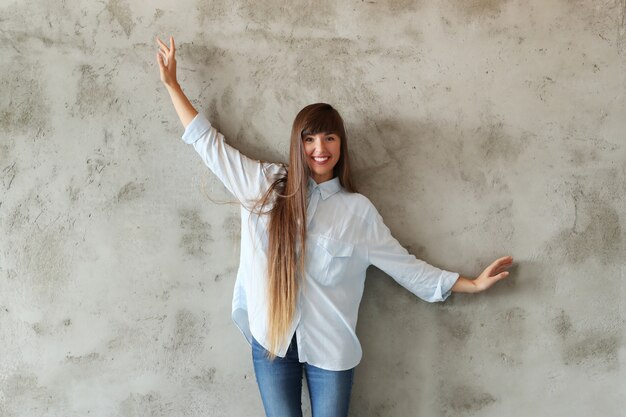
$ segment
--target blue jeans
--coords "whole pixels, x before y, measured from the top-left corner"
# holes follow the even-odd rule
[[[267,351],[253,337],[252,350],[252,356],[256,378],[265,411],[266,417],[302,417],[301,401],[303,369],[307,379],[313,417],[347,417],[354,372],[354,368],[342,371],[329,371],[304,363],[299,362],[295,332],[285,358],[277,357],[271,363],[266,355]]]

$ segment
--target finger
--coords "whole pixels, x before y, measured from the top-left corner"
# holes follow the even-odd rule
[[[159,46],[167,51],[169,51],[169,48],[165,44],[160,38],[156,37],[157,43],[158,41]]]
[[[502,266],[507,266],[512,264],[512,257],[508,256],[507,257],[503,257],[496,260],[489,266],[489,268],[494,269],[498,268]]]
[[[513,259],[511,256],[506,256],[504,257],[499,258],[494,262],[499,263],[511,263]]]
[[[508,274],[511,272],[509,271],[507,271],[507,267],[501,267],[503,268],[499,268],[492,272],[492,275],[496,275],[505,272]]]
[[[164,60],[161,54],[159,53],[157,53],[157,59],[159,66],[161,69],[165,69],[165,65]]]
[[[157,37],[157,41],[166,53],[169,54],[170,52],[169,48]]]
[[[501,263],[512,263],[513,261],[513,260],[512,256],[507,256],[499,258],[499,261],[501,261]]]
[[[173,36],[170,36],[170,48],[173,55],[175,52],[175,47],[174,40]]]
[[[497,267],[496,270],[503,270],[512,267],[512,262],[502,262],[504,263],[500,263]]]
[[[167,56],[163,51],[159,50],[158,52],[160,56],[161,56],[164,63],[166,62],[168,57]]]
[[[156,38],[155,36],[155,40],[160,48],[163,43],[158,36]]]
[[[506,268],[507,267],[502,267],[504,268],[499,268],[492,273],[497,274],[504,272],[505,272]],[[508,271],[507,272],[508,274]]]
[[[509,272],[507,271],[505,271],[499,274],[495,277],[497,279],[495,280],[500,280],[508,276],[509,274]]]

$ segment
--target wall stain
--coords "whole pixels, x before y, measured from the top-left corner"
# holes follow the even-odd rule
[[[212,367],[208,369],[203,369],[200,375],[193,376],[194,382],[204,389],[211,389],[215,381],[215,375],[217,371],[215,367]]]
[[[66,362],[76,364],[81,364],[94,362],[102,359],[99,353],[95,352],[93,352],[87,355],[76,356],[70,355],[66,355]]]
[[[387,416],[393,413],[393,410],[397,408],[397,404],[390,399],[386,399],[381,402],[373,405],[372,408],[373,415],[377,417],[382,417]]]
[[[554,329],[555,331],[560,337],[565,338],[571,334],[572,330],[572,322],[570,316],[562,309],[559,315],[553,319]]]
[[[501,13],[502,6],[510,0],[451,0],[452,4],[462,13],[466,16],[473,18],[481,16],[491,16],[495,17]]]
[[[616,367],[618,363],[618,357],[619,341],[617,336],[600,333],[591,333],[581,340],[568,344],[563,351],[563,361],[565,365],[582,365],[594,361],[598,361],[612,367]]]
[[[621,152],[623,148],[623,145],[606,139],[601,137],[569,137],[564,138],[564,146],[573,153],[586,153],[590,154],[583,157],[586,161],[595,161],[598,157],[598,152],[602,152],[604,154],[611,154],[617,152]]]
[[[5,191],[9,191],[17,174],[18,170],[16,167],[16,162],[13,163],[4,167],[0,173],[0,179],[5,189]]]
[[[101,187],[101,181],[103,177],[103,171],[112,163],[106,161],[103,154],[101,152],[97,152],[95,156],[89,158],[85,161],[87,172],[86,185],[96,182],[97,187]]]
[[[41,392],[43,388],[39,383],[38,376],[30,372],[20,371],[21,372],[6,376],[0,380],[1,393],[3,393],[3,397],[9,399],[35,395]]]
[[[13,233],[19,232],[29,226],[37,225],[40,216],[47,211],[48,205],[47,203],[40,194],[33,190],[20,202],[10,212],[7,217],[7,229]]]
[[[520,362],[511,356],[506,354],[507,353],[500,353],[500,358],[502,363],[507,366],[511,367],[520,365]]]
[[[122,0],[109,0],[106,6],[106,8],[110,13],[113,19],[117,21],[124,31],[128,38],[129,37],[136,23],[133,20],[132,13],[129,4]]]
[[[48,196],[40,195],[36,189],[32,189],[28,195],[20,202],[14,208],[7,217],[6,230],[10,231],[9,236],[21,234],[22,238],[12,246],[11,251],[19,266],[19,277],[27,284],[29,289],[38,291],[43,297],[49,297],[55,292],[63,290],[63,286],[69,278],[69,263],[72,257],[65,252],[65,245],[75,219],[69,218],[62,218],[62,214],[57,214],[53,219],[54,213],[49,213],[51,201]]]
[[[528,138],[527,134],[523,134],[518,138],[513,138],[506,133],[503,121],[495,121],[484,127],[480,127],[475,130],[475,134],[479,139],[479,146],[485,161],[493,162],[495,160],[501,160],[509,165],[513,164],[517,160],[524,149],[524,144]]]
[[[610,263],[621,258],[623,251],[623,235],[619,212],[602,198],[597,191],[585,192],[578,186],[571,196],[574,207],[574,217],[572,225],[564,228],[546,243],[546,253],[551,258],[557,256],[565,258],[570,264],[578,264],[590,258],[597,258],[606,263]]]
[[[204,24],[206,22],[212,22],[226,18],[230,10],[233,9],[233,3],[226,0],[214,0],[210,2],[203,0],[198,0],[196,3],[196,16],[200,25]]]
[[[491,204],[484,213],[479,213],[474,217],[479,221],[470,222],[460,230],[450,232],[451,236],[467,234],[476,234],[493,236],[499,242],[503,244],[510,241],[514,237],[515,229],[513,222],[513,208],[514,200],[510,198],[509,199]]]
[[[64,248],[64,242],[66,241],[67,235],[62,225],[54,225],[32,235],[22,247],[22,259],[24,263],[24,277],[29,281],[32,288],[38,290],[48,298],[55,292],[63,291],[64,285],[69,280],[69,267],[70,259],[66,254]]]
[[[15,141],[13,140],[3,138],[3,143],[0,143],[0,166],[5,166],[9,166],[14,163],[12,152],[15,146]]]
[[[487,190],[488,186],[487,176],[479,164],[474,165],[470,165],[460,167],[459,176],[461,180],[470,184],[475,193],[480,194]]]
[[[610,332],[605,332],[595,329],[588,330],[583,332],[577,332],[574,328],[571,318],[562,308],[560,313],[552,320],[554,331],[562,340],[562,347],[561,351],[563,363],[568,366],[597,366],[601,364],[606,365],[608,369],[616,369],[618,362],[618,355],[620,338]]]
[[[119,410],[115,417],[144,417],[148,416],[153,417],[168,417],[176,414],[172,407],[172,403],[164,401],[159,393],[152,391],[145,394],[134,393],[129,394],[119,405]]]
[[[83,64],[79,66],[80,77],[78,81],[78,90],[75,101],[75,105],[78,106],[78,112],[83,116],[93,116],[100,114],[111,113],[111,110],[119,110],[118,99],[111,87],[111,74],[100,75],[94,69],[92,65],[88,64]],[[101,77],[105,79],[100,82]]]
[[[206,253],[204,247],[208,242],[212,242],[213,238],[211,236],[211,225],[208,223],[203,221],[198,210],[194,209],[179,209],[180,225],[184,232],[181,239],[181,246],[189,255],[196,256],[200,256]]]
[[[31,326],[33,330],[37,335],[41,335],[44,334],[44,328],[42,324],[43,323],[35,323]]]
[[[78,201],[80,197],[81,193],[81,189],[79,187],[75,187],[71,185],[66,186],[66,190],[68,194],[68,198],[70,202],[74,203]]]
[[[141,130],[137,121],[131,118],[125,119],[125,121],[119,134],[119,138],[123,139],[121,146],[129,148],[131,147],[135,149],[136,153],[136,158],[141,161],[143,160],[150,151],[146,136]]]
[[[157,8],[156,8],[154,13],[153,16],[153,20],[156,21],[160,19],[165,13],[164,10]]]
[[[233,107],[233,90],[231,86],[229,84],[224,90],[222,94],[220,104],[221,102],[221,107],[224,111],[229,112],[231,112],[235,110]]]
[[[187,64],[194,67],[209,67],[210,72],[216,70],[224,61],[228,57],[229,53],[226,49],[215,46],[201,40],[179,44],[177,53],[181,56],[179,57],[190,64]]]
[[[212,126],[216,128],[219,132],[223,134],[225,133],[221,131],[220,125],[221,127],[220,117],[221,111],[218,109],[217,100],[216,98],[212,98],[209,105],[208,115],[209,119],[211,122]]]
[[[369,17],[374,20],[379,20],[381,16],[380,13],[400,13],[405,14],[417,10],[423,4],[422,0],[372,0],[368,1],[360,1],[367,9],[365,10],[369,13]]]
[[[12,63],[21,70],[16,71],[3,65],[0,74],[0,89],[6,99],[1,100],[0,115],[0,129],[9,137],[18,134],[34,134],[34,139],[54,133],[50,117],[49,102],[44,87],[39,80],[43,79],[42,73],[43,69],[39,62],[27,61],[19,56],[12,59]],[[6,146],[14,147],[12,143]]]
[[[466,319],[460,312],[453,312],[446,308],[440,310],[437,315],[437,319],[440,323],[438,327],[446,330],[444,340],[440,340],[441,344],[446,346],[446,349],[450,349],[454,348],[463,349],[466,341],[472,334],[471,327],[471,322]]]
[[[233,214],[229,214],[224,220],[222,224],[222,229],[226,232],[228,239],[229,239],[235,242],[239,242],[241,238],[240,216]]]
[[[498,330],[499,336],[495,346],[503,347],[501,346],[506,345],[509,353],[519,353],[520,348],[517,345],[513,346],[508,346],[509,342],[513,340],[518,340],[525,334],[525,329],[526,311],[519,307],[512,307],[495,315],[495,322],[494,324]]]
[[[519,307],[513,307],[508,309],[504,312],[498,315],[498,319],[503,321],[507,323],[507,325],[511,325],[515,323],[520,323],[524,321],[526,317],[526,313],[525,310]]]
[[[199,36],[190,42],[180,42],[178,45],[178,62],[185,62],[187,66],[194,70],[186,72],[186,76],[181,72],[182,80],[186,83],[199,85],[201,88],[197,98],[200,102],[209,103],[217,99],[214,89],[206,87],[216,83],[216,74],[229,74],[236,71],[233,61],[237,54],[237,50],[229,50],[215,45],[211,39],[207,40]],[[211,117],[208,119],[215,124],[215,119]],[[224,81],[220,79],[220,83]]]
[[[444,388],[445,396],[441,401],[442,415],[447,416],[470,415],[475,413],[496,402],[496,398],[489,393],[480,391],[476,387],[468,385],[459,385],[452,387]]]
[[[459,178],[466,183],[470,191],[479,198],[483,199],[485,195],[490,193],[509,194],[510,189],[506,180],[508,171],[517,164],[519,158],[527,147],[530,140],[535,139],[535,135],[524,131],[512,133],[508,131],[504,123],[499,120],[493,120],[485,125],[459,134],[458,139],[451,139],[451,146],[453,147],[452,158],[454,164],[459,167]],[[467,159],[481,161],[481,164],[466,164]]]
[[[214,274],[214,282],[218,282],[222,281],[224,277],[235,277],[237,273],[237,267],[228,267],[222,272],[221,272]]]
[[[327,25],[329,21],[335,21],[337,13],[336,10],[337,3],[330,0],[320,0],[313,2],[300,2],[296,7],[287,1],[281,5],[274,0],[243,0],[240,4],[238,11],[243,18],[259,25],[266,29],[271,29],[273,23],[286,23],[291,24],[296,21],[298,25],[304,27],[314,27],[320,25]]]
[[[130,181],[123,186],[119,191],[116,197],[116,201],[119,203],[120,202],[132,200],[140,197],[145,190],[145,187],[143,183],[137,183],[133,181]]]
[[[590,149],[571,149],[569,151],[572,157],[568,160],[578,167],[583,167],[588,164],[595,162],[597,163],[599,159],[596,149],[588,150]]]
[[[626,0],[618,0],[619,10],[617,20],[617,50],[620,55],[626,54]]]
[[[177,310],[175,317],[174,330],[169,341],[164,347],[175,351],[191,349],[198,349],[202,347],[202,343],[205,337],[203,333],[206,329],[206,324],[204,320],[201,322],[193,312],[185,309]]]

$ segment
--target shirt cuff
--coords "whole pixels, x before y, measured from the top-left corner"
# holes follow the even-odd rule
[[[445,301],[451,294],[451,289],[459,278],[460,274],[458,273],[446,271],[444,270],[441,275],[435,296],[435,301]]]
[[[211,127],[210,123],[202,113],[198,113],[194,118],[187,126],[182,136],[182,140],[187,144],[191,144],[195,142],[207,132]]]

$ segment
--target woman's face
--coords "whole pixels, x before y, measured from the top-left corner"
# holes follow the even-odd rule
[[[314,135],[308,135],[303,138],[303,143],[304,149],[307,159],[307,163],[311,171],[312,178],[319,184],[333,178],[333,169],[340,157],[340,138],[337,134],[331,133],[319,133]]]

